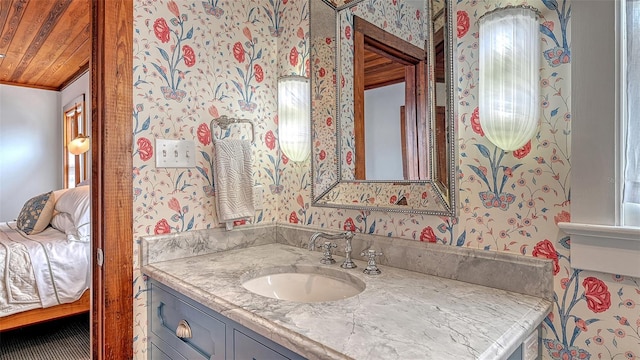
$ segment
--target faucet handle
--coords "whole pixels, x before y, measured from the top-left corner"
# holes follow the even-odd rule
[[[367,267],[362,271],[366,274],[371,275],[377,275],[381,273],[381,270],[378,268],[375,260],[376,256],[380,256],[384,254],[381,252],[377,252],[373,249],[370,249],[366,252],[363,251],[360,255],[363,256],[368,256],[368,260]]]
[[[337,247],[337,244],[333,243],[329,241],[326,241],[321,245],[316,246],[323,249],[323,258],[319,261],[323,264],[333,264],[336,262],[333,258],[332,256],[331,249]]]

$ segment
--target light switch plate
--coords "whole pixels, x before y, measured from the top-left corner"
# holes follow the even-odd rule
[[[156,168],[180,168],[195,167],[195,142],[192,140],[178,140],[156,139],[156,147],[155,151],[156,159]]]

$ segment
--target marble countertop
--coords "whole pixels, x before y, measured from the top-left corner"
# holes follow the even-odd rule
[[[142,267],[143,273],[206,306],[309,359],[442,359],[506,359],[541,322],[551,309],[551,302],[540,298],[380,265],[382,275],[372,276],[363,274],[366,263],[357,260],[358,268],[347,270],[340,268],[341,258],[336,256],[337,263],[332,265],[320,265],[321,253],[282,244],[270,244],[148,264]],[[249,274],[256,274],[275,266],[327,266],[347,272],[365,282],[367,288],[358,295],[344,300],[316,303],[303,303],[272,299],[249,292],[241,285]]]

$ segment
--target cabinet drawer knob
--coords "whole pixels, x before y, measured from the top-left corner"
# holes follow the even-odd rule
[[[185,339],[191,338],[192,336],[191,328],[186,320],[180,320],[180,321],[176,330],[176,335],[178,338]]]

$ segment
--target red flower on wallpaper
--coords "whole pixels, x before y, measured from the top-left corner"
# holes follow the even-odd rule
[[[326,125],[327,127],[331,127],[331,126],[333,122],[333,121],[332,117],[327,117],[326,121]]]
[[[392,195],[394,196],[391,196],[389,200],[390,204],[395,204],[397,200],[397,196],[396,195]]]
[[[289,61],[292,66],[296,66],[298,63],[298,57],[299,55],[297,50],[296,47],[292,47],[289,54]]]
[[[350,217],[346,219],[344,223],[343,228],[346,231],[350,231],[355,232],[356,230],[356,228],[353,219]]]
[[[276,140],[272,130],[269,130],[265,135],[265,145],[271,150],[273,150],[275,147],[275,142]]]
[[[345,38],[348,40],[350,40],[351,36],[351,28],[350,26],[346,26],[345,31]]]
[[[169,42],[170,36],[170,30],[164,18],[159,18],[157,19],[156,19],[153,25],[154,32],[156,37],[163,43],[165,43]]]
[[[470,26],[470,22],[469,17],[466,11],[459,10],[458,12],[457,10],[457,37],[460,38],[467,34],[468,31]]]
[[[423,200],[427,198],[428,194],[426,191],[424,192],[422,192],[421,197]]]
[[[557,252],[554,247],[552,243],[547,239],[537,243],[534,248],[532,254],[534,257],[545,258],[553,260],[554,274],[555,276],[560,270],[559,261]]]
[[[245,51],[241,42],[236,42],[233,46],[233,53],[234,57],[239,63],[243,63],[245,60]]]
[[[304,35],[304,31],[302,27],[299,27],[296,34],[298,38],[303,39],[304,39],[305,33]]]
[[[324,160],[326,158],[326,154],[325,150],[321,150],[319,154],[319,158],[320,160]]]
[[[294,224],[299,222],[299,220],[295,211],[292,211],[290,215],[289,216],[289,220],[288,218],[289,223],[294,223]]]
[[[183,45],[182,50],[183,54],[184,62],[187,67],[191,67],[195,64],[196,60],[194,50],[188,45]]]
[[[179,213],[181,212],[181,208],[178,200],[174,197],[170,199],[168,203],[168,207],[172,210]]]
[[[254,64],[254,74],[255,80],[259,83],[261,83],[264,79],[264,73],[262,67],[258,64]]]
[[[332,43],[332,38],[328,37],[325,38],[325,42],[328,46],[329,45]]]
[[[326,71],[325,68],[320,68],[318,72],[319,77],[321,78],[325,76],[326,75]]]
[[[521,159],[528,155],[531,149],[531,141],[528,141],[524,146],[518,149],[513,151],[513,154],[515,158]]]
[[[208,109],[209,114],[213,117],[215,118],[219,117],[219,113],[216,106],[215,105],[211,105]]]
[[[138,151],[141,160],[146,161],[150,159],[153,155],[153,148],[150,140],[146,138],[142,137],[137,140]]]
[[[353,159],[353,155],[352,151],[348,151],[346,155],[346,161],[348,165],[351,165]]]
[[[165,234],[170,233],[171,229],[166,219],[165,220],[164,218],[157,222],[157,223],[154,228],[154,234],[158,235],[159,234]]]
[[[471,123],[472,129],[473,131],[481,136],[485,136],[479,120],[479,109],[480,108],[476,107],[473,112],[471,118]]]
[[[253,41],[252,35],[250,29],[248,27],[244,27],[243,29],[243,33],[245,36],[250,42]]]
[[[570,213],[564,210],[559,213],[559,214],[554,216],[554,220],[556,225],[560,222],[570,222],[571,219],[570,214]]]
[[[289,158],[283,153],[282,152],[281,157],[282,162],[284,165],[288,165],[287,164],[289,160]]]
[[[172,14],[173,13],[176,17],[180,18],[180,13],[177,4],[175,3],[176,2],[172,0],[168,2],[168,8]]]
[[[611,304],[610,298],[610,294],[608,288],[604,282],[594,277],[588,277],[584,279],[582,284],[585,289],[584,295],[586,299],[588,308],[595,313],[599,313],[608,310]]]
[[[200,143],[205,146],[210,144],[211,142],[211,133],[209,128],[207,124],[203,123],[198,126],[197,133],[197,137]]]
[[[427,226],[427,227],[423,229],[420,235],[420,241],[424,242],[435,243],[437,242],[437,238],[431,226]]]

